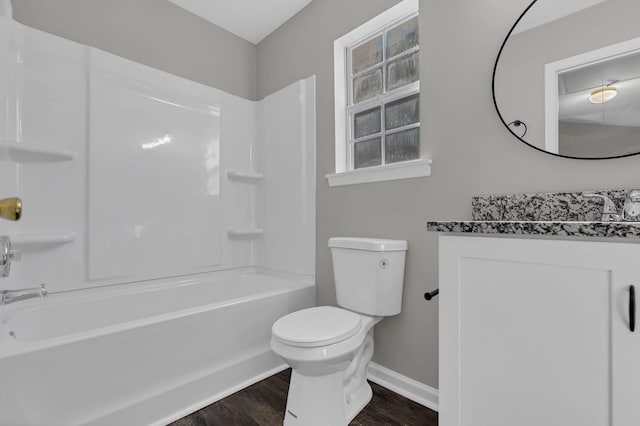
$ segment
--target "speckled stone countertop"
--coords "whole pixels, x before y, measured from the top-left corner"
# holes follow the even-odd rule
[[[472,221],[431,221],[427,223],[427,230],[437,232],[452,233],[495,234],[545,236],[558,236],[640,238],[640,222],[599,222],[602,211],[602,200],[585,197],[582,192],[571,192],[516,194],[477,196],[472,199]],[[612,200],[620,212],[628,190],[608,190],[604,191],[587,191],[607,196]]]
[[[568,221],[429,221],[427,225],[427,230],[436,232],[449,233],[500,234],[543,236],[570,236],[610,238],[608,237],[640,238],[640,222],[590,222]]]
[[[588,198],[584,196],[584,192],[591,192],[609,197],[616,205],[617,210],[621,211],[628,190],[608,190],[604,191],[594,191],[514,194],[477,196],[472,198],[472,219],[476,221],[580,221],[590,222],[600,220],[604,202],[600,199]]]

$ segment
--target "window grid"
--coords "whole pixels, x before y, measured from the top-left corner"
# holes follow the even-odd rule
[[[354,78],[356,78],[382,66],[383,68],[383,77],[386,72],[386,66],[387,64],[405,56],[410,56],[419,50],[421,46],[415,46],[396,55],[386,59],[386,49],[384,49],[382,62],[379,62],[365,69],[354,74],[353,71],[353,65],[351,61],[351,51],[368,41],[381,35],[377,33],[375,36],[371,37],[363,42],[350,48],[349,47],[348,77],[352,82]],[[349,98],[350,106],[353,106],[353,86],[350,84]],[[386,40],[386,29],[383,35],[383,47]]]
[[[346,110],[347,118],[347,162],[350,170],[355,170],[354,151],[356,143],[377,138],[381,138],[381,162],[377,167],[386,165],[386,136],[407,130],[420,127],[420,121],[387,131],[386,126],[386,104],[420,92],[420,80],[387,92],[387,69],[389,63],[403,57],[409,57],[420,49],[420,44],[387,59],[387,37],[388,31],[418,16],[417,14],[390,24],[379,31],[371,34],[358,43],[348,48],[346,64],[348,103]],[[353,58],[352,51],[358,47],[382,35],[382,61],[354,74],[352,62]],[[382,66],[382,93],[354,105],[354,79]],[[355,114],[380,106],[381,132],[380,132],[355,139],[354,118]]]

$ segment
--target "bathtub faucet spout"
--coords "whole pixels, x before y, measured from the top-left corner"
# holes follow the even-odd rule
[[[6,305],[15,302],[19,301],[38,297],[43,298],[47,296],[48,292],[45,284],[41,284],[39,288],[34,288],[18,290],[4,290],[0,291],[0,305]]]

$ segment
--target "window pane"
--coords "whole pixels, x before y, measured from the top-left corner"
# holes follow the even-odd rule
[[[420,120],[419,93],[411,96],[400,99],[385,105],[385,125],[387,130],[393,129],[419,122]]]
[[[387,90],[389,91],[416,81],[419,79],[419,59],[418,52],[415,52],[414,54],[402,57],[388,64],[387,73]]]
[[[391,58],[418,45],[419,43],[419,36],[418,17],[416,17],[392,29],[387,32],[387,58]]]
[[[378,68],[353,79],[353,103],[355,104],[374,97],[382,92],[382,68]]]
[[[366,141],[355,143],[354,146],[354,169],[381,165],[381,138],[377,138]]]
[[[381,108],[377,107],[369,110],[354,114],[354,138],[357,139],[369,135],[381,132]]]
[[[374,65],[382,62],[382,48],[382,35],[379,36],[363,44],[352,50],[352,65],[353,73],[355,74],[373,66]]]
[[[420,135],[419,128],[415,128],[409,130],[403,131],[386,136],[385,145],[385,163],[391,163],[418,159],[420,154]]]

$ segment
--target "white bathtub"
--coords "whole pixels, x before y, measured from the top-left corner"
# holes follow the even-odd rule
[[[284,314],[315,305],[315,290],[313,280],[307,278],[270,274],[254,270],[242,270],[150,284],[123,285],[113,289],[97,289],[81,293],[55,294],[45,299],[19,303],[0,308],[0,421],[0,425],[133,425],[166,424],[205,406],[233,392],[285,368],[283,362],[270,351],[269,344],[272,323]]]

